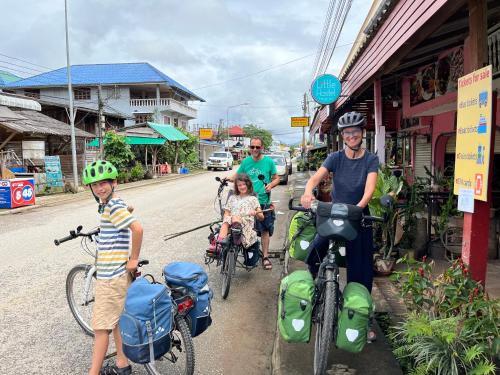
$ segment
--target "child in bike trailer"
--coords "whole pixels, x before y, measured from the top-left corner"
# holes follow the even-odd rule
[[[83,172],[83,185],[90,185],[90,190],[99,204],[100,222],[100,232],[97,245],[95,305],[94,305],[91,324],[95,334],[92,362],[88,375],[101,375],[114,374],[127,375],[132,373],[131,367],[122,349],[122,342],[118,326],[119,317],[123,310],[127,289],[132,279],[132,275],[137,269],[143,234],[143,228],[131,213],[132,209],[115,193],[118,172],[111,162],[99,160],[86,166]],[[102,367],[107,352],[110,332],[113,332],[117,353],[116,364]]]
[[[253,193],[253,185],[247,174],[237,174],[234,180],[234,193],[229,198],[224,209],[223,223],[216,242],[221,242],[227,237],[230,225],[241,225],[242,231],[242,243],[245,249],[249,248],[257,242],[257,234],[254,228],[254,216],[260,221],[264,220],[264,214],[257,198]],[[216,255],[218,248],[216,243],[212,243],[210,247],[207,251],[207,256],[212,257]]]

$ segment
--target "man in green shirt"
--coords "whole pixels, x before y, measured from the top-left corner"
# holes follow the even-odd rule
[[[250,150],[251,156],[246,157],[238,168],[237,173],[244,173],[248,175],[252,182],[254,190],[258,195],[259,202],[263,210],[269,209],[271,205],[271,190],[280,183],[280,179],[276,172],[276,166],[273,160],[267,156],[263,155],[263,142],[261,138],[257,137],[253,137],[250,142]],[[274,225],[275,215],[274,211],[266,211],[264,221],[256,221],[256,229],[257,233],[261,238],[263,257],[263,268],[267,270],[272,270],[272,264],[268,257],[269,253],[269,242],[274,230]],[[264,176],[264,180],[259,179],[260,175]],[[229,180],[234,182],[234,175]]]

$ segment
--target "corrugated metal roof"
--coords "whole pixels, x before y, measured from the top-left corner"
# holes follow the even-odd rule
[[[149,126],[165,138],[170,141],[180,141],[187,140],[190,139],[181,132],[174,127],[170,125],[160,124],[149,122],[147,122],[148,126]]]
[[[166,142],[165,138],[154,138],[142,137],[126,136],[125,141],[127,144],[132,145],[162,145]],[[93,141],[87,143],[87,146],[92,147],[99,147],[99,140],[100,139],[96,138],[92,140]]]
[[[71,72],[72,84],[76,86],[88,86],[122,84],[164,83],[173,88],[179,90],[192,97],[193,100],[205,101],[204,100],[179,83],[157,69],[148,63],[120,63],[116,64],[103,64],[71,65]],[[44,73],[7,84],[5,88],[21,88],[67,86],[67,71],[65,67],[59,69]]]
[[[0,87],[1,87],[12,82],[13,82],[23,79],[11,73],[4,71],[0,71]]]
[[[6,107],[0,107],[2,109],[0,113],[0,127],[3,127],[18,133],[31,134],[53,135],[62,136],[70,136],[71,132],[70,125],[47,116],[37,111],[23,109],[14,111]],[[87,138],[95,137],[95,135],[79,129],[75,128],[76,137]]]

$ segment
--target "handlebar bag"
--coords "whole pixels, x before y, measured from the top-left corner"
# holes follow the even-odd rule
[[[211,311],[211,300],[214,294],[208,285],[208,275],[200,265],[188,262],[173,262],[163,267],[163,274],[168,286],[181,286],[187,288],[194,300],[194,307],[186,314],[187,321],[192,337],[196,337],[205,331],[212,324]]]
[[[122,345],[124,353],[128,359],[136,363],[142,364],[152,362],[161,357],[170,350],[172,325],[174,314],[174,308],[169,289],[164,284],[150,283],[146,278],[139,278],[132,283],[127,292],[124,309],[119,320],[119,328],[123,343]]]
[[[370,319],[373,313],[373,303],[371,295],[367,288],[362,284],[354,282],[349,282],[344,289],[343,294],[343,302],[338,325],[338,330],[336,340],[336,344],[338,348],[354,353],[358,353],[362,351],[367,341],[367,336]]]
[[[357,236],[363,213],[363,209],[357,206],[339,203],[318,202],[316,217],[316,227],[319,235],[326,238],[348,241],[354,240]]]
[[[289,244],[289,253],[292,258],[303,261],[307,258],[308,250],[316,234],[316,229],[313,217],[309,213],[297,212],[293,217],[290,223],[288,236]]]
[[[314,281],[309,271],[299,270],[293,272],[281,280],[278,307],[278,328],[283,339],[287,342],[309,342],[311,333],[312,311],[312,303],[314,291]]]

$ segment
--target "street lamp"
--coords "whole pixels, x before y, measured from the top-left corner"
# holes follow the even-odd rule
[[[229,130],[229,109],[241,106],[249,105],[251,103],[246,102],[244,103],[243,103],[227,107],[226,116],[227,134],[227,142],[228,152],[229,150],[229,135],[230,137]]]

